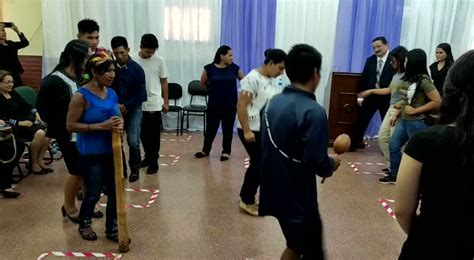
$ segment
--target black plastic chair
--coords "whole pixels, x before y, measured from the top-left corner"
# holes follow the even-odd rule
[[[176,112],[178,113],[177,120],[177,124],[176,133],[177,137],[179,134],[179,130],[183,127],[180,127],[180,121],[182,125],[181,120],[183,107],[177,105],[177,101],[182,98],[182,86],[176,83],[168,83],[168,99],[170,100],[174,100],[174,105],[169,105],[169,112]],[[182,135],[182,130],[181,133]]]
[[[189,115],[199,116],[203,116],[204,135],[206,131],[206,113],[208,101],[207,98],[208,94],[208,90],[202,87],[199,80],[193,80],[188,85],[188,92],[191,96],[189,105],[183,106],[183,114],[181,118],[181,136],[183,131],[184,116],[187,120],[187,130],[189,127]],[[194,97],[203,97],[205,101],[206,105],[201,105],[193,104]]]

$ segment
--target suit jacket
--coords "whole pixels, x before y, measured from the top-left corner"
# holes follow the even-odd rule
[[[362,91],[370,89],[376,88],[376,84],[377,80],[376,78],[377,72],[376,74],[377,64],[377,57],[375,54],[367,58],[364,66],[359,87],[359,91]],[[380,88],[384,88],[388,87],[390,83],[395,72],[393,68],[390,63],[390,55],[389,55],[383,67],[379,82]]]

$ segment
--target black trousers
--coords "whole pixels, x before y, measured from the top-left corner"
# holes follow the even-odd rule
[[[156,166],[158,163],[160,147],[160,143],[162,120],[162,116],[161,111],[143,111],[143,118],[141,126],[141,141],[145,152],[144,159],[151,166]]]
[[[245,141],[244,134],[242,130],[238,128],[238,133],[239,137],[243,144],[245,149],[250,157],[250,164],[247,170],[244,178],[244,182],[241,188],[240,195],[242,201],[246,204],[255,204],[255,196],[257,192],[260,182],[260,166],[261,162],[260,132],[254,131],[253,132],[255,136],[256,142],[249,143]]]
[[[371,95],[364,100],[360,109],[358,117],[356,124],[356,130],[355,135],[351,143],[351,148],[356,148],[358,143],[363,142],[363,137],[368,125],[374,114],[378,109],[382,120],[387,112],[389,107],[390,97],[389,95]]]
[[[202,151],[207,154],[211,152],[213,142],[217,133],[220,124],[222,124],[223,141],[222,142],[222,153],[231,154],[231,149],[233,134],[233,127],[235,122],[236,114],[236,107],[231,107],[233,108],[208,109],[206,113],[207,117],[206,127],[206,131],[204,139],[204,143]]]
[[[21,157],[23,153],[25,147],[24,143],[16,142],[16,150],[17,152],[15,157],[12,162],[4,163],[0,162],[0,190],[11,188],[13,173],[13,171]],[[10,140],[0,141],[0,159],[6,161],[10,159],[13,155],[14,150],[13,145],[10,138]]]

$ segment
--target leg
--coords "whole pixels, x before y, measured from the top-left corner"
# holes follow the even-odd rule
[[[390,158],[390,171],[389,175],[396,178],[401,160],[402,153],[401,152],[402,148],[408,140],[409,138],[406,127],[406,120],[400,118],[397,122],[394,132],[389,144]]]
[[[388,111],[390,106],[390,96],[388,95],[378,95],[377,98],[377,104],[380,115],[382,119],[384,118]]]
[[[210,153],[212,146],[212,144],[214,140],[218,130],[220,122],[220,112],[218,111],[213,111],[212,109],[208,109],[207,114],[207,119],[206,126],[207,130],[204,135],[204,144],[202,150],[203,153],[208,154]]]
[[[40,166],[39,161],[43,159],[44,158],[41,157],[45,155],[40,155],[40,151],[44,143],[45,139],[45,132],[42,130],[38,130],[34,135],[33,139],[31,143],[31,152],[30,159],[31,169],[36,172],[40,172],[42,169]]]
[[[356,149],[358,144],[362,142],[363,140],[364,133],[370,121],[377,109],[376,100],[377,102],[376,97],[372,96],[369,96],[364,100],[360,109],[356,124],[356,130],[352,139],[353,139],[351,143],[351,150],[355,150]]]
[[[407,129],[408,137],[410,138],[416,133],[428,127],[422,120],[409,120],[411,121],[407,122]]]
[[[37,161],[41,168],[47,168],[46,164],[44,162],[44,157],[51,143],[51,139],[46,137],[45,137],[43,145],[40,148],[40,150],[38,156]]]
[[[298,260],[300,259],[300,255],[298,254],[293,250],[287,247],[283,252],[280,259],[283,260]]]
[[[82,176],[68,175],[66,178],[64,185],[64,208],[68,214],[71,214],[79,210],[76,208],[76,196],[80,189],[82,181]]]
[[[248,169],[247,169],[242,187],[241,186],[240,196],[242,200],[245,204],[255,204],[255,197],[260,181],[260,145],[259,147],[260,133],[258,132],[254,132],[256,138],[256,142],[250,143],[246,143],[242,130],[238,128],[238,133],[241,140],[246,150],[250,157],[250,164]]]
[[[82,203],[80,210],[80,221],[79,230],[84,239],[90,240],[94,240],[98,238],[97,237],[90,227],[92,222],[91,221],[96,203],[100,200],[100,195],[103,185],[103,175],[106,169],[104,162],[106,158],[104,156],[96,155],[93,156],[80,156],[80,163],[81,171],[86,189],[85,196]]]
[[[230,155],[231,154],[231,150],[233,135],[233,129],[235,121],[236,115],[236,110],[237,109],[233,108],[230,110],[225,112],[225,113],[222,118],[222,131],[223,135],[222,148],[223,148],[222,153]]]
[[[396,109],[392,107],[391,107],[388,112],[385,116],[380,126],[380,128],[378,134],[378,143],[381,151],[386,161],[389,162],[389,143],[391,135],[391,132],[393,132],[392,128],[390,124],[390,117],[395,113]]]
[[[103,180],[106,187],[107,198],[106,217],[106,234],[112,234],[117,232],[117,214],[116,201],[115,180],[113,160],[113,155],[107,155],[104,160]]]
[[[155,111],[153,112],[148,112],[144,113],[142,125],[142,144],[144,148],[145,152],[145,159],[148,164],[147,174],[153,174],[157,172],[159,168],[158,163],[160,147],[161,129],[162,119],[161,115],[161,111]]]
[[[140,106],[135,109],[128,112],[125,117],[125,128],[127,135],[127,141],[129,148],[129,166],[132,173],[138,173],[140,166],[141,161],[140,140],[140,135],[142,119],[142,111]]]
[[[63,155],[63,158],[69,173],[66,177],[64,185],[64,207],[65,211],[69,214],[78,211],[76,204],[76,196],[80,189],[82,182],[82,178],[80,172],[79,156],[75,142],[72,142],[66,138],[58,138],[57,142],[61,151]]]

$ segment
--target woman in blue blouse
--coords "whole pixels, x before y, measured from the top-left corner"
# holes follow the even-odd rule
[[[244,76],[238,65],[233,62],[233,54],[232,50],[229,46],[223,45],[216,52],[213,62],[205,66],[200,79],[201,86],[208,89],[208,103],[206,128],[206,132],[202,151],[195,154],[196,159],[208,156],[211,150],[213,142],[220,124],[222,124],[223,139],[222,144],[223,149],[220,159],[222,161],[228,160],[231,152],[231,148],[233,133],[233,129],[236,116],[236,109],[238,97],[237,94],[237,79],[241,80]]]
[[[99,201],[102,188],[105,185],[108,198],[106,212],[106,235],[108,239],[118,241],[118,233],[116,225],[116,206],[114,172],[111,131],[117,131],[121,132],[123,128],[123,120],[119,117],[118,100],[116,93],[109,88],[115,76],[114,66],[109,56],[105,53],[98,53],[91,56],[86,62],[85,73],[90,80],[75,93],[71,101],[67,117],[67,131],[78,133],[77,142],[81,171],[87,191],[80,209],[80,221],[79,232],[85,240],[96,240],[97,236],[91,227],[91,221],[95,205]]]

